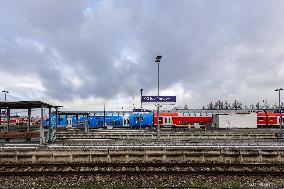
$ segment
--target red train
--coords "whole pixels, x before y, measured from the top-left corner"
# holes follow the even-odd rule
[[[276,128],[280,127],[280,123],[281,117],[280,113],[266,112],[261,112],[257,113],[257,124],[259,128]],[[284,115],[282,112],[282,126],[284,122],[283,121]]]
[[[188,113],[170,112],[163,112],[159,113],[159,124],[163,127],[172,127],[170,126],[177,127],[186,127],[190,128],[203,127],[207,127],[211,125],[212,125],[212,121],[213,115],[212,113]],[[154,117],[154,125],[157,125],[157,115],[155,112]]]
[[[28,122],[28,118],[26,117],[11,117],[9,121],[10,124],[20,125],[27,124]],[[2,115],[1,122],[2,124],[7,123],[7,119],[3,116]],[[32,117],[31,120],[31,124],[34,124],[36,121],[36,119]]]
[[[168,112],[161,112],[159,116],[159,124],[163,127],[177,127],[198,128],[202,128],[211,127],[213,122],[213,113],[190,113]],[[280,127],[280,123],[281,117],[280,113],[268,112],[258,112],[257,115],[257,120],[255,120],[258,128],[278,128]],[[157,123],[157,115],[155,112],[154,117],[154,124],[156,127]],[[282,122],[283,128],[284,126],[284,115],[282,112],[282,118],[283,116]]]

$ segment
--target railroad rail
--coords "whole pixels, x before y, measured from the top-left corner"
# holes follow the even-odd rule
[[[154,162],[148,163],[144,162],[136,163],[112,163],[103,162],[99,163],[76,163],[71,164],[67,163],[50,164],[0,164],[0,176],[28,176],[32,175],[43,176],[72,175],[214,175],[223,175],[246,176],[284,176],[284,164],[240,164],[218,163],[170,163]]]

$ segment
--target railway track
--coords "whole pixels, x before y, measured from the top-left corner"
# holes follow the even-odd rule
[[[243,176],[284,176],[284,164],[237,164],[215,163],[162,163],[158,162],[154,163],[109,163],[104,162],[100,163],[92,163],[62,164],[0,164],[0,177],[7,176],[46,176],[69,175],[207,175],[214,176],[218,175]]]

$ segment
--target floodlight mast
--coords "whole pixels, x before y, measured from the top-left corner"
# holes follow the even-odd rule
[[[6,94],[11,92],[8,92],[10,91],[4,90],[1,92],[5,93],[4,100],[5,98],[5,103],[6,101]]]
[[[142,108],[142,99],[143,93],[143,89],[140,89],[141,95],[141,110]]]
[[[280,96],[281,97],[280,95],[282,94],[280,94],[283,89],[284,88],[279,88],[274,90],[277,92],[278,90],[279,95],[279,99],[278,97],[279,102],[278,106],[280,115],[280,130],[282,130],[282,111],[281,100]]]
[[[161,141],[160,140],[160,131],[159,116],[159,109],[161,105],[159,104],[157,104],[157,142]],[[158,66],[158,100],[159,98],[159,64],[161,60],[162,56],[157,56],[155,62],[157,62]]]

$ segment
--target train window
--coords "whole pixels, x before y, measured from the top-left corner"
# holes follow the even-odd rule
[[[270,122],[273,122],[274,118],[272,117],[270,117]]]
[[[159,124],[163,123],[162,122],[162,117],[159,117]]]
[[[260,121],[264,121],[264,118],[263,117],[259,117],[258,120]]]
[[[165,125],[167,122],[167,118],[165,118]]]

